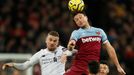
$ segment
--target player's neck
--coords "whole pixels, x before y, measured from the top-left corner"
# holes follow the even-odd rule
[[[80,28],[84,29],[88,29],[92,27],[88,24],[86,25]]]
[[[49,52],[55,53],[54,52],[57,50],[55,49],[49,49],[47,48]]]

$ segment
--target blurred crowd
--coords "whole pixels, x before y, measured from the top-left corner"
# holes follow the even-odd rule
[[[120,62],[125,69],[128,75],[134,75],[134,45],[134,35],[133,37],[134,31],[134,0],[118,0],[104,1],[104,0],[100,2],[100,8],[103,10],[100,10],[99,24],[101,24],[105,31],[108,35],[108,38],[111,43],[115,49],[118,56]],[[102,51],[102,58],[102,59],[107,59],[109,58],[105,58],[106,57],[103,53]],[[113,73],[113,74],[110,75],[117,75]],[[103,58],[103,55],[105,57]]]
[[[48,32],[52,30],[55,30],[61,33],[61,38],[64,38],[65,40],[69,37],[68,34],[70,34],[70,30],[74,29],[73,28],[72,20],[69,13],[67,12],[68,8],[66,6],[65,8],[67,2],[62,0],[58,2],[55,0],[49,1],[51,0],[17,0],[2,0],[2,2],[0,2],[2,6],[1,5],[0,18],[0,51],[3,52],[14,52],[19,53],[36,52],[36,50],[40,49],[40,47],[44,46],[44,37],[47,33]]]
[[[36,52],[45,47],[45,42],[44,44],[46,34],[51,30],[55,30],[59,32],[60,36],[61,45],[66,46],[68,42],[71,33],[76,27],[74,23],[73,24],[73,20],[72,16],[67,7],[67,4],[68,0],[0,0],[0,53],[30,53],[34,54]],[[86,12],[88,16],[91,20],[93,26],[102,28],[107,34],[109,40],[116,50],[119,60],[122,65],[125,69],[127,73],[127,75],[134,75],[134,71],[133,73],[134,67],[134,40],[133,36],[134,32],[134,0],[84,0],[87,7]],[[101,58],[103,60],[107,60],[110,64],[109,66],[113,67],[113,65],[106,54],[103,54],[107,52],[102,47]],[[112,67],[110,74],[108,75],[118,75],[113,73],[115,73],[115,72]]]

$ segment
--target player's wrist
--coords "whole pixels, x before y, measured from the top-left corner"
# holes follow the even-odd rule
[[[114,65],[116,65],[116,67],[120,67],[122,66],[118,63]]]
[[[118,65],[115,67],[119,68],[122,66]]]

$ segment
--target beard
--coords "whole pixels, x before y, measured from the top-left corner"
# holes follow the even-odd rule
[[[55,51],[56,47],[50,46],[52,47],[48,47],[48,50],[51,51]]]
[[[56,48],[50,48],[47,50],[52,51],[56,50],[54,49]]]

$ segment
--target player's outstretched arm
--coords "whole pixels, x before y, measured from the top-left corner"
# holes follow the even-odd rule
[[[2,66],[2,69],[5,70],[7,68],[12,68],[12,67],[18,70],[24,70],[33,65],[30,64],[30,61],[27,61],[23,63],[7,63]]]
[[[125,75],[126,73],[125,72],[120,65],[118,61],[117,56],[115,50],[109,42],[106,42],[104,45],[107,50],[108,53],[110,57],[116,66],[118,71],[121,75]]]
[[[38,63],[39,59],[38,57],[40,53],[38,52],[32,56],[29,60],[23,63],[7,63],[2,66],[2,68],[3,70],[9,67],[12,67],[18,70],[24,70],[30,67],[31,66],[32,66],[37,63]]]

